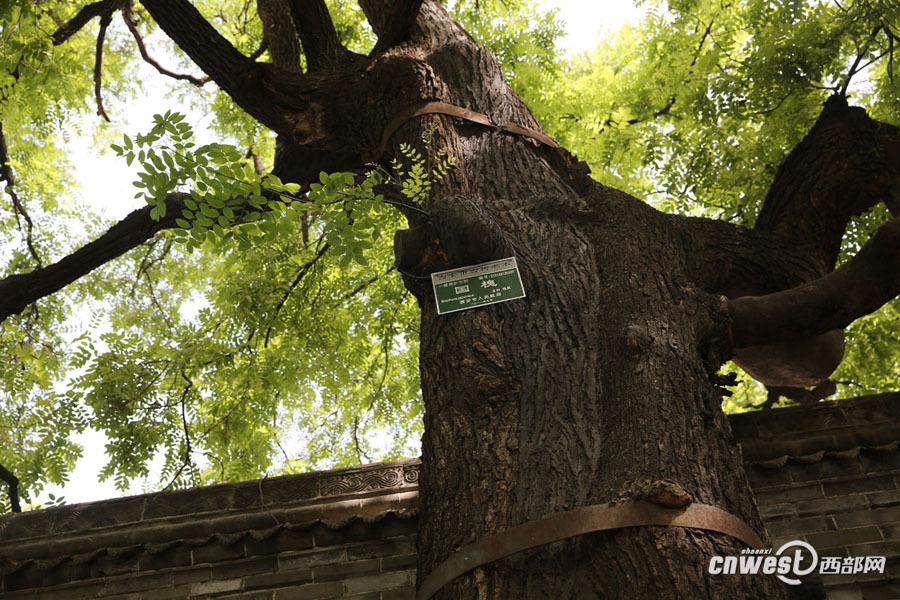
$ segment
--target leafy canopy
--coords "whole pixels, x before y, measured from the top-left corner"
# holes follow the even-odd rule
[[[108,462],[101,473],[122,488],[150,473],[151,460],[162,455],[160,486],[183,486],[415,455],[421,430],[417,312],[394,267],[391,239],[405,221],[378,190],[388,184],[413,206],[430,194],[430,185],[454,167],[428,139],[404,152],[406,161],[365,173],[326,173],[307,193],[268,174],[275,152],[273,136],[210,84],[200,87],[159,77],[137,80],[139,53],[128,28],[115,19],[106,34],[101,95],[112,124],[97,118],[92,70],[99,23],[95,20],[61,45],[52,45],[52,35],[82,4],[47,0],[0,4],[0,120],[16,181],[3,196],[0,213],[2,276],[34,270],[66,255],[111,225],[72,198],[79,158],[65,153],[65,137],[85,127],[101,147],[138,167],[135,196],[152,205],[155,217],[164,218],[166,193],[186,194],[177,229],[161,235],[0,325],[0,463],[19,476],[27,499],[48,483],[64,483],[81,451],[70,435],[90,427],[106,434]],[[900,83],[894,75],[893,49],[900,26],[900,9],[886,2],[712,1],[646,2],[647,17],[577,57],[563,58],[556,47],[562,24],[530,0],[457,1],[451,9],[466,29],[495,53],[510,81],[550,134],[589,163],[596,178],[671,211],[751,224],[780,161],[810,127],[828,93],[847,89],[876,118],[897,124]],[[850,327],[848,355],[836,375],[842,396],[897,389],[898,349],[891,343],[900,309],[896,302]],[[202,0],[194,4],[241,51],[250,56],[262,46],[262,25],[248,2]],[[148,86],[170,85],[171,108],[141,132],[121,129],[122,116]],[[349,48],[365,53],[375,41],[354,1],[329,1],[339,37]],[[153,51],[174,69],[193,73],[191,64],[136,6],[137,26]],[[851,254],[885,216],[875,210],[854,223],[844,245]],[[765,397],[746,377],[726,409],[744,409]],[[216,143],[198,144],[190,121],[207,113]]]

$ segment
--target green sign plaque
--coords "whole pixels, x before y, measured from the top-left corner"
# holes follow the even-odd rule
[[[431,274],[438,314],[444,314],[525,297],[524,290],[515,257],[511,257],[477,265]]]

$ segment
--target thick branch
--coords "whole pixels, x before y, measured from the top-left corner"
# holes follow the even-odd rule
[[[111,15],[114,10],[121,7],[123,0],[103,0],[88,5],[84,7],[71,19],[54,32],[51,37],[53,45],[59,45],[65,42],[73,35],[82,29],[89,21],[98,16],[106,14]]]
[[[12,512],[16,513],[21,512],[21,507],[19,501],[18,487],[19,481],[16,476],[2,465],[0,465],[0,480],[4,481],[8,486],[8,495],[10,500]]]
[[[167,217],[157,222],[150,217],[150,206],[134,211],[100,237],[57,262],[26,274],[15,274],[0,280],[0,321],[23,310],[30,304],[57,291],[147,240],[160,230],[175,227],[174,218],[181,214],[187,194],[169,194],[167,201]]]
[[[392,8],[384,30],[378,32],[378,40],[371,53],[372,56],[378,55],[403,41],[410,35],[422,4],[422,0],[396,0]]]
[[[884,224],[852,260],[828,275],[791,289],[763,296],[748,296],[729,300],[727,305],[732,321],[732,335],[735,348],[783,342],[802,336],[816,335],[845,327],[857,319],[874,311],[900,293],[900,218],[896,218]]]
[[[260,122],[278,132],[291,132],[291,125],[285,115],[272,100],[262,83],[263,71],[260,65],[237,51],[187,0],[145,0],[143,4],[166,34],[208,75],[246,111]]]
[[[872,310],[894,295],[890,294],[866,309],[848,309],[856,315],[831,328],[806,312],[801,319],[790,311],[807,309],[792,293],[817,291],[815,303],[835,300],[818,287],[824,282],[839,282],[844,275],[823,279],[833,269],[846,226],[852,217],[882,201],[895,211],[900,188],[900,130],[869,118],[861,108],[850,108],[842,97],[830,98],[814,126],[783,163],[768,194],[753,231],[716,222],[694,223],[691,232],[695,280],[703,289],[737,298],[735,306],[748,309],[747,322],[736,323],[734,360],[752,376],[768,385],[802,387],[818,384],[834,370],[842,358],[844,346],[841,326]],[[789,324],[770,323],[750,309],[757,298],[774,298],[776,291],[798,301],[782,315]],[[871,290],[881,289],[878,282]],[[764,344],[761,339],[775,340]]]
[[[308,71],[312,72],[343,63],[348,61],[353,54],[344,47],[339,40],[327,7],[324,0],[289,0],[295,25],[301,41],[306,58]]]
[[[64,287],[148,240],[159,231],[178,227],[176,220],[186,208],[185,200],[190,194],[172,193],[166,197],[166,216],[157,222],[150,217],[151,206],[146,206],[131,213],[101,236],[57,262],[29,273],[12,275],[0,280],[0,322],[24,310],[29,304],[58,291]],[[241,222],[245,210],[252,210],[249,205],[235,210],[237,223]],[[308,178],[313,178],[318,171],[303,174]]]
[[[863,109],[848,106],[844,98],[836,96],[828,100],[817,122],[801,143],[793,150],[780,168],[760,212],[755,230],[774,235],[784,241],[807,248],[811,258],[818,262],[821,275],[828,272],[835,263],[845,229],[850,218],[891,197],[889,190],[900,182],[900,129],[869,118]]]
[[[263,35],[265,42],[269,49],[273,65],[288,72],[300,73],[300,49],[297,36],[297,32],[294,26],[290,7],[287,0],[257,0],[257,11],[263,24]]]

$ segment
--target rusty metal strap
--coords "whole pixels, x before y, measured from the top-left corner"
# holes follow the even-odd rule
[[[487,115],[450,104],[441,102],[428,102],[421,105],[414,105],[403,110],[394,117],[385,128],[380,144],[369,160],[376,160],[383,155],[390,139],[399,127],[409,120],[418,116],[428,114],[443,114],[459,118],[488,127],[533,139],[554,149],[559,145],[549,136],[543,132],[517,125],[511,122],[501,126],[495,125]]]
[[[644,501],[634,501],[621,503],[588,506],[513,527],[462,548],[439,565],[426,577],[417,593],[416,600],[428,600],[443,587],[461,575],[473,569],[523,551],[587,533],[628,527],[645,526],[683,527],[717,532],[733,537],[753,548],[763,549],[763,543],[756,533],[744,522],[734,515],[711,505],[694,503],[683,509],[674,509]]]

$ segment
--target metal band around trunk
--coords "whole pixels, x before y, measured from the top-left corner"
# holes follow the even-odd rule
[[[530,138],[550,147],[557,148],[558,144],[547,134],[533,129],[523,127],[510,122],[502,126],[495,125],[487,115],[443,102],[428,102],[424,104],[411,106],[398,113],[388,124],[385,128],[380,144],[371,157],[366,157],[369,161],[379,159],[384,153],[390,139],[399,127],[409,120],[417,116],[428,114],[443,114],[459,118],[488,127],[497,129],[509,133]]]
[[[734,538],[756,549],[764,549],[763,541],[746,523],[734,515],[711,505],[693,503],[683,509],[674,509],[641,500],[614,504],[594,505],[580,508],[516,526],[461,548],[438,566],[426,577],[417,593],[416,600],[428,600],[444,586],[470,570],[526,550],[587,533],[628,527],[645,526],[683,527],[718,532]]]

